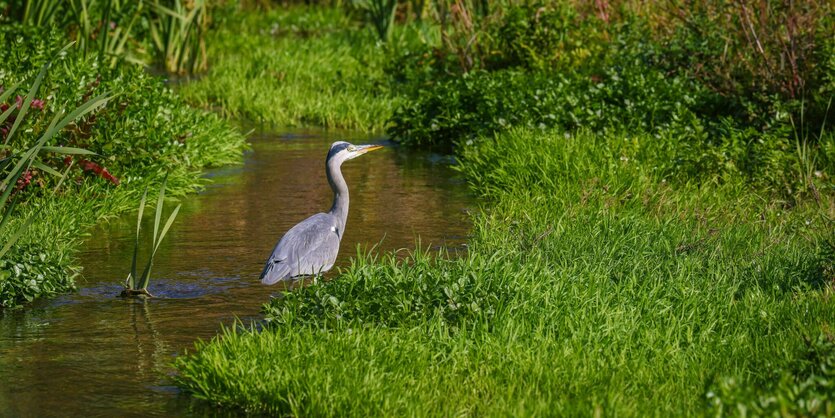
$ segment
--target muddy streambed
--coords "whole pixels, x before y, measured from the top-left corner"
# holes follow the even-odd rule
[[[202,193],[185,198],[180,214],[157,255],[150,290],[160,298],[145,301],[116,298],[132,258],[135,214],[126,215],[93,230],[80,257],[84,272],[77,292],[0,315],[0,416],[202,416],[220,413],[181,394],[171,381],[171,361],[197,340],[215,337],[222,324],[232,325],[237,317],[244,321],[260,320],[259,308],[278,289],[261,285],[257,280],[264,261],[279,238],[288,228],[311,214],[329,209],[332,197],[324,172],[324,159],[329,143],[342,138],[355,143],[379,142],[390,146],[347,163],[342,167],[351,192],[351,208],[337,266],[347,266],[359,245],[387,251],[414,247],[418,237],[423,246],[446,247],[455,252],[464,244],[470,225],[465,211],[473,205],[463,181],[450,167],[448,157],[402,149],[391,143],[348,133],[300,130],[278,135],[255,135],[243,165],[213,170],[206,175],[213,180]]]

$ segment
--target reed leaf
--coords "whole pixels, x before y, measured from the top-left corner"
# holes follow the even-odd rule
[[[15,206],[17,200],[7,207],[7,203],[16,183],[20,176],[33,166],[53,175],[60,177],[59,187],[69,171],[61,173],[41,162],[38,158],[40,152],[45,150],[58,153],[87,155],[92,154],[88,151],[72,147],[57,147],[45,146],[46,142],[52,139],[62,129],[71,122],[105,104],[110,99],[109,93],[105,92],[91,99],[72,111],[62,119],[64,112],[60,111],[55,114],[48,127],[36,143],[20,155],[18,161],[13,165],[11,156],[3,161],[2,168],[4,172],[11,166],[0,185],[2,192],[0,196],[0,213],[2,217],[0,225],[5,226],[8,221]],[[12,138],[17,128],[25,116],[34,97],[37,92],[52,61],[42,66],[19,111],[16,119],[4,142],[3,147],[7,147],[6,143]],[[18,241],[36,218],[33,212],[18,228],[14,234],[6,236],[5,243],[0,251],[0,259],[7,253],[14,243]],[[0,116],[5,121],[11,113],[7,111]],[[62,54],[73,44],[69,43],[57,55]],[[17,85],[9,91],[16,89]]]
[[[115,96],[109,96],[110,92],[105,92],[89,100],[71,112],[63,119],[57,125],[53,126],[44,133],[44,137],[53,137],[58,131],[62,129],[71,122],[105,104]]]
[[[8,133],[3,144],[7,144],[9,140],[13,135],[22,121],[29,108],[31,103],[38,91],[45,75],[51,63],[51,61],[42,66],[32,86],[24,99],[21,107],[19,110],[17,118]],[[10,106],[11,110],[15,106]]]
[[[52,152],[62,154],[87,155],[97,155],[96,153],[85,149],[73,147],[60,147],[48,146],[44,146],[40,149],[45,152]]]
[[[149,282],[151,269],[155,255],[162,241],[176,218],[181,207],[179,203],[172,212],[166,222],[159,236],[155,240],[155,245],[151,253],[146,269],[143,273],[138,289],[146,289]]]
[[[10,191],[9,185],[16,181],[19,176],[24,170],[24,166],[28,164],[31,165],[31,159],[36,155],[37,155],[44,142],[51,137],[46,136],[42,136],[40,140],[32,147],[27,150],[21,157],[0,185],[0,190],[6,190],[6,192]],[[48,130],[52,129],[56,124],[62,113],[57,113],[50,124]],[[9,197],[5,193],[4,197]]]
[[[0,230],[1,232],[8,221],[11,217],[11,212],[12,214],[17,203],[17,199],[13,199],[6,210],[1,209],[3,205],[4,207],[6,203],[5,199],[0,206],[0,214],[3,214],[0,217]]]
[[[59,190],[71,168],[73,167],[74,163],[72,160],[69,165],[66,167],[54,189],[53,188],[53,193],[55,193]]]
[[[48,173],[52,175],[60,177],[63,174],[52,168],[40,161],[35,160],[32,165],[36,168],[40,170]]]
[[[0,115],[0,124],[4,123],[10,115],[14,112],[15,108],[15,106],[10,106],[6,111],[1,114]],[[7,138],[11,137],[7,134]]]
[[[206,69],[206,55],[202,37],[208,11],[207,3],[202,0],[194,1],[188,8],[183,1],[175,1],[172,8],[170,8],[155,0],[149,3],[151,9],[158,15],[150,21],[149,31],[150,37],[155,47],[158,61],[162,63],[167,71],[176,73],[197,72]]]
[[[141,224],[147,197],[148,188],[146,187],[141,198],[137,218],[137,222],[135,239],[135,243],[130,272],[128,276],[127,285],[128,289],[136,289],[136,284],[137,274],[136,269],[141,229]]]
[[[19,81],[7,89],[1,94],[0,95],[0,102],[5,102],[16,90],[22,82],[23,81]],[[0,121],[1,124],[5,119],[1,120]]]

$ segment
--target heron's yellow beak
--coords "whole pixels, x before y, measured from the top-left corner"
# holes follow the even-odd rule
[[[368,152],[374,151],[380,149],[384,148],[383,147],[382,145],[364,145],[363,147],[362,145],[358,151],[360,154],[364,154]]]

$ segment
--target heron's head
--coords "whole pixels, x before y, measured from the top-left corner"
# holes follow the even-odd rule
[[[358,157],[368,152],[383,148],[381,145],[356,145],[343,141],[336,141],[331,146],[327,158],[328,164],[332,161],[338,162],[340,164],[345,161]]]

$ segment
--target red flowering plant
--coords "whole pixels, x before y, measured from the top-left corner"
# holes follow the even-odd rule
[[[28,119],[30,109],[35,109],[43,113],[46,104],[44,100],[35,98],[51,62],[43,65],[26,96],[16,96],[14,105],[6,103],[20,86],[20,82],[8,88],[3,87],[0,96],[0,102],[6,106],[0,106],[0,124],[3,136],[0,148],[0,259],[4,256],[34,220],[34,214],[17,222],[11,222],[12,215],[23,191],[33,183],[44,184],[37,177],[41,172],[59,177],[58,183],[54,190],[59,189],[67,173],[67,169],[62,173],[51,167],[45,158],[48,154],[81,155],[96,155],[92,152],[79,148],[48,145],[65,127],[106,104],[109,99],[108,92],[88,100],[68,113],[58,109],[44,129],[45,115],[38,115]],[[18,145],[21,149],[14,149],[11,145],[17,133],[23,131],[41,136],[32,144]],[[27,121],[26,129],[21,128],[23,121]],[[11,225],[16,225],[12,230]]]
[[[13,152],[10,143],[10,136],[16,131],[20,132],[22,126],[31,131],[42,129],[45,123],[47,103],[46,99],[38,98],[32,95],[38,89],[34,89],[26,96],[17,95],[12,103],[6,103],[18,86],[16,85],[8,90],[0,85],[0,93],[3,98],[0,102],[0,137],[3,143],[3,147],[0,151],[0,157],[7,157]],[[12,193],[18,193],[32,183],[43,186],[47,183],[40,175],[46,173],[56,174],[55,170],[50,168],[62,160],[66,169],[75,166],[83,172],[91,174],[104,179],[115,185],[119,185],[119,180],[104,167],[95,162],[82,158],[75,165],[72,155],[67,155],[61,160],[56,160],[52,155],[41,155],[39,159],[32,163],[41,170],[25,170],[16,183],[16,188]],[[76,138],[83,128],[95,122],[95,115],[91,115],[89,118],[70,124],[71,129],[67,130],[68,143],[77,142]],[[78,147],[59,146],[46,148],[53,154],[79,154]],[[91,97],[92,93],[84,96],[82,100],[87,100]],[[31,110],[38,110],[37,114],[33,114]],[[89,155],[94,153],[83,153]]]

